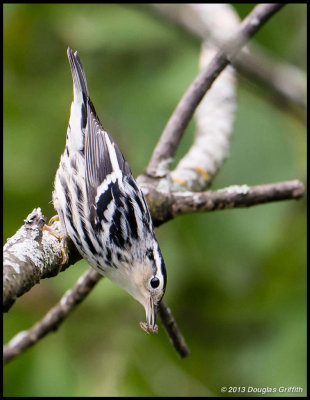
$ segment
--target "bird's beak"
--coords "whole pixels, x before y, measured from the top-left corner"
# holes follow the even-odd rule
[[[147,332],[156,332],[158,331],[158,327],[155,322],[156,318],[155,307],[154,302],[151,296],[150,296],[145,305],[146,321],[146,323],[140,323],[141,328]]]
[[[154,328],[155,324],[155,319],[156,319],[154,303],[151,296],[150,296],[147,309],[146,310],[146,314],[147,324],[150,326],[148,327]]]

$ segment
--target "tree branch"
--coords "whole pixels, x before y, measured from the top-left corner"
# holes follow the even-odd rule
[[[178,104],[170,118],[154,150],[149,164],[146,170],[146,174],[154,178],[165,176],[168,172],[168,167],[176,151],[185,130],[196,108],[209,88],[220,73],[244,45],[263,25],[270,17],[283,7],[283,4],[258,4],[252,11],[241,23],[236,33],[231,40],[225,42],[222,47],[215,55],[207,67],[200,72],[188,89]]]
[[[172,182],[170,186],[170,191],[176,192],[181,191],[201,191],[211,184],[218,171],[219,171],[229,154],[230,142],[233,131],[235,113],[237,108],[236,95],[236,74],[235,70],[232,66],[228,66],[222,72],[205,95],[195,111],[195,118],[196,126],[194,140],[188,151],[181,159],[175,168],[170,174]],[[208,46],[202,46],[200,58],[200,68],[203,69],[210,61],[214,55],[216,48],[208,43]],[[216,12],[210,13],[215,19],[219,17]]]
[[[190,351],[186,344],[184,338],[181,333],[171,312],[170,308],[167,307],[164,301],[160,302],[157,312],[168,334],[169,339],[175,348],[181,358],[187,357],[190,353]]]
[[[215,211],[224,209],[243,208],[276,201],[294,199],[298,199],[303,196],[305,191],[304,184],[298,180],[280,182],[255,186],[241,185],[234,185],[221,189],[213,191],[209,190],[204,192],[190,192],[166,193],[155,191],[149,192],[147,196],[148,202],[155,211],[153,220],[155,227],[178,216],[191,213]]]
[[[307,83],[305,73],[300,69],[282,60],[277,60],[258,45],[253,43],[249,45],[248,51],[243,50],[239,52],[238,56],[232,61],[232,65],[244,76],[261,84],[278,97],[280,101],[286,103],[296,104],[305,110],[307,106]],[[219,43],[218,37],[218,32],[214,32],[212,21],[208,20],[211,26],[207,25],[205,20],[209,13],[210,9],[210,4],[184,4],[180,5],[166,4],[148,4],[143,7],[144,10],[152,13],[155,17],[159,16],[161,21],[164,19],[168,21],[196,40],[204,41],[210,37],[215,43]],[[227,4],[221,4],[221,6],[231,7],[231,14],[237,15],[233,8]],[[223,9],[225,12],[225,21],[227,21],[227,9]]]
[[[235,185],[214,191],[209,191],[198,193],[172,193],[172,213],[173,217],[185,214],[199,212],[213,211],[223,209],[240,208],[248,207],[271,202],[292,199],[298,199],[302,197],[304,193],[304,187],[303,183],[297,180],[254,186],[242,185]]]
[[[6,313],[15,301],[16,298],[22,295],[42,279],[54,276],[58,274],[60,266],[62,271],[81,258],[70,240],[66,242],[70,261],[61,266],[64,250],[62,242],[48,232],[43,230],[46,219],[43,215],[39,207],[31,212],[25,220],[25,224],[18,230],[14,236],[8,239],[3,249],[3,309]],[[55,223],[52,228],[59,233],[60,223]]]
[[[271,91],[279,101],[285,105],[291,104],[299,106],[299,110],[303,112],[307,110],[307,79],[305,73],[297,67],[281,60],[272,59],[270,56],[257,45],[252,45],[248,52],[243,52],[234,60],[233,64],[241,74],[249,79],[254,80],[259,84],[271,90]]]
[[[17,356],[36,343],[47,334],[52,331],[56,331],[65,318],[76,308],[78,304],[82,302],[102,277],[98,272],[91,268],[80,277],[75,287],[67,291],[66,292],[58,303],[38,322],[31,328],[29,330],[18,333],[3,349],[3,359],[5,363]]]

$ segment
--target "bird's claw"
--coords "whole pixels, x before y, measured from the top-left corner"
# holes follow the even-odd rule
[[[54,216],[49,220],[48,225],[49,226],[51,226],[55,221],[59,221],[59,216],[58,214]]]
[[[48,232],[59,240],[61,249],[62,257],[62,259],[59,265],[58,269],[57,274],[62,270],[63,265],[65,265],[68,261],[69,257],[68,256],[68,249],[67,245],[66,236],[57,233],[51,229],[48,225],[44,225],[42,229]],[[51,221],[53,222],[57,221],[56,217],[60,218],[56,216],[52,218],[51,218],[49,222],[50,226]]]

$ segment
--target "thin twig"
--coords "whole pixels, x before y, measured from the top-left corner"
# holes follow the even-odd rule
[[[61,299],[54,307],[50,309],[46,315],[31,328],[25,331],[19,332],[16,336],[12,338],[8,344],[3,347],[3,360],[5,364],[35,344],[49,333],[56,331],[61,324],[76,308],[87,296],[102,277],[98,272],[91,268],[79,278],[76,285],[65,293]],[[158,311],[158,313],[170,339],[181,358],[185,357],[189,354],[189,350],[170,310],[165,303],[161,302]]]
[[[298,106],[300,111],[306,111],[307,107],[307,80],[306,75],[301,69],[282,60],[277,59],[272,59],[256,45],[250,48],[249,52],[244,52],[234,60],[233,64],[241,74],[249,80],[254,81],[265,88],[270,89],[270,93],[274,95],[274,97],[278,99],[278,103],[286,105],[294,105]]]
[[[219,51],[215,55],[207,67],[200,72],[181,99],[171,116],[154,150],[149,164],[146,170],[146,174],[152,177],[160,177],[165,176],[168,172],[168,166],[170,161],[174,156],[184,132],[196,108],[207,91],[220,73],[244,45],[263,25],[267,20],[283,7],[283,4],[258,4],[252,11],[241,23],[236,33],[228,43],[227,41]]]
[[[173,217],[190,213],[211,211],[223,209],[240,208],[248,207],[271,202],[292,199],[298,199],[302,197],[304,193],[304,187],[303,183],[297,180],[254,186],[242,185],[233,185],[220,190],[195,193],[174,193],[171,195],[172,199],[172,213]]]
[[[173,345],[181,358],[187,357],[190,353],[190,351],[181,332],[178,327],[170,309],[166,305],[162,300],[157,311],[160,318],[168,334],[170,340]]]
[[[56,331],[65,318],[73,311],[80,302],[82,302],[91,291],[96,284],[102,278],[103,277],[91,268],[80,277],[75,287],[67,291],[56,305],[38,322],[31,328],[29,330],[18,333],[3,349],[3,359],[5,363],[17,356],[36,343],[47,334],[52,331]]]
[[[298,180],[294,180],[254,186],[242,185],[234,185],[221,189],[213,191],[209,190],[204,192],[191,192],[165,193],[154,191],[149,193],[147,196],[148,201],[156,211],[153,220],[155,226],[158,226],[165,222],[178,216],[191,213],[208,212],[225,209],[242,208],[278,201],[294,199],[300,199],[305,194],[305,188],[303,183]]]

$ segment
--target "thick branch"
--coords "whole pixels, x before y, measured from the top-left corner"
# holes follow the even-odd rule
[[[180,101],[169,120],[155,148],[149,164],[146,170],[146,174],[153,177],[161,177],[166,175],[168,171],[168,165],[175,153],[185,130],[196,108],[207,91],[220,73],[244,45],[263,25],[267,20],[283,6],[283,4],[260,4],[243,20],[236,33],[231,40],[227,41],[219,51],[215,55],[206,68],[202,70],[190,86]]]
[[[45,218],[42,213],[40,207],[32,211],[25,220],[25,224],[18,230],[14,236],[8,239],[3,250],[3,307],[4,311],[8,311],[17,297],[21,296],[42,279],[54,276],[59,272],[59,267],[63,259],[63,243],[43,229],[45,222]],[[68,241],[67,244],[71,263],[76,262],[80,258],[76,250]],[[61,266],[64,271],[69,265],[68,263]],[[57,222],[53,228],[57,231]]]

